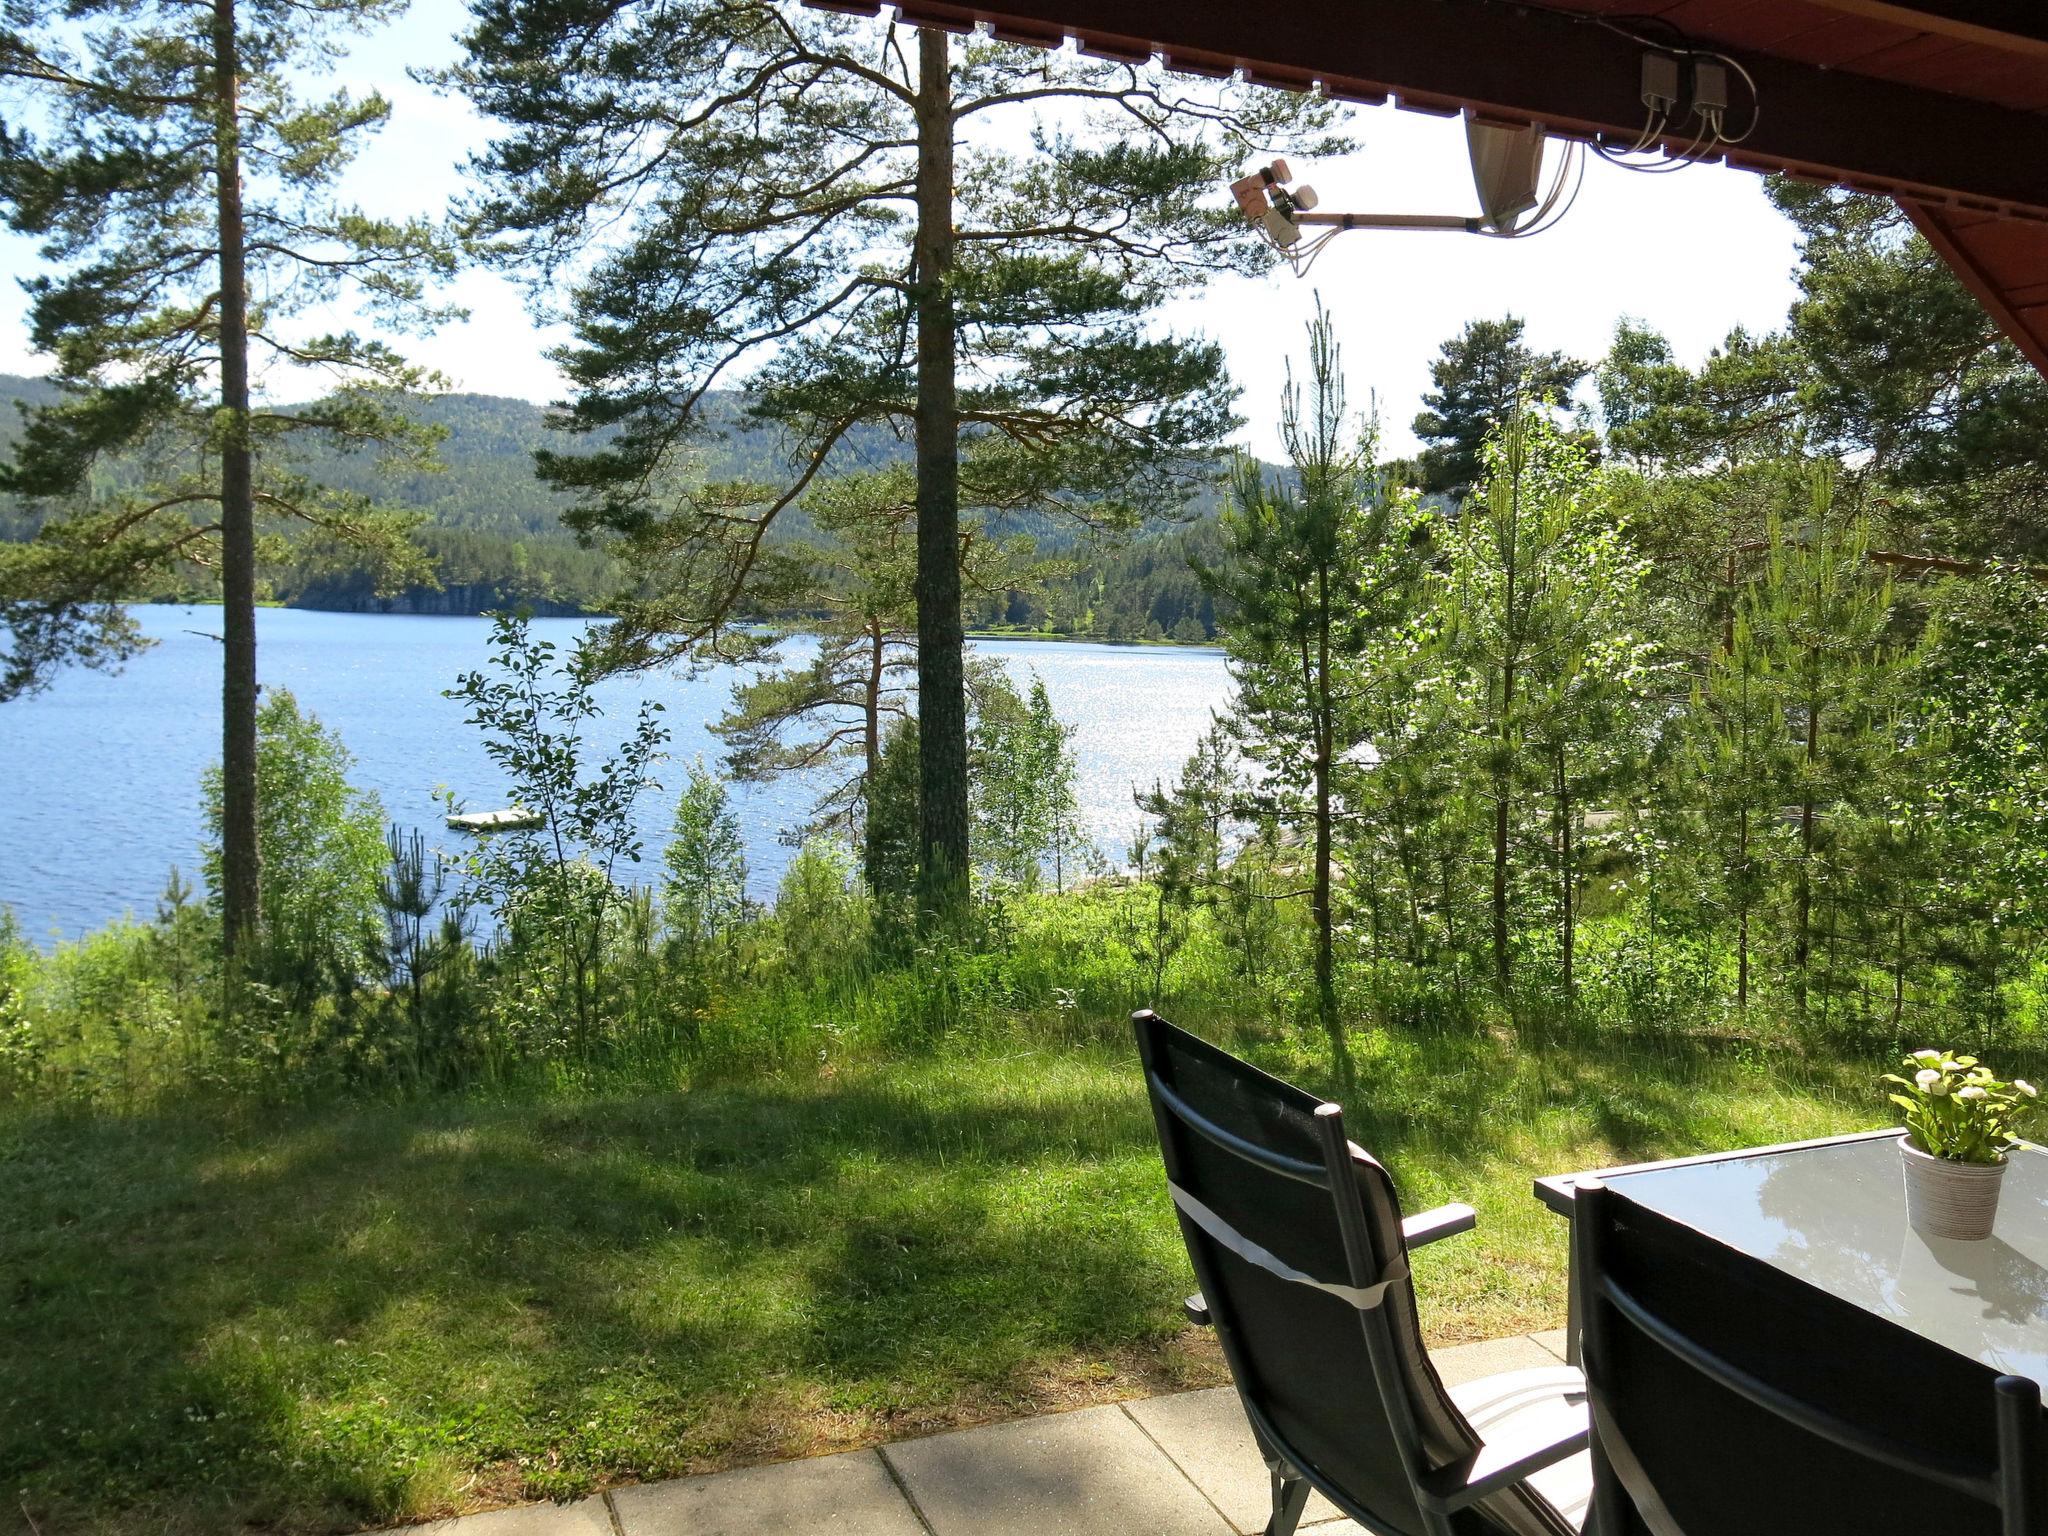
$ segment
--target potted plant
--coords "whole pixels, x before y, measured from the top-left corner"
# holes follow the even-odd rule
[[[1903,1060],[1910,1077],[1887,1073],[1884,1080],[1904,1090],[1889,1095],[1905,1112],[1905,1131],[1900,1140],[1909,1224],[1925,1236],[1984,1240],[1991,1235],[2009,1148],[2017,1142],[2016,1127],[2036,1108],[2037,1089],[2025,1080],[2001,1081],[1974,1057],[1924,1048]]]

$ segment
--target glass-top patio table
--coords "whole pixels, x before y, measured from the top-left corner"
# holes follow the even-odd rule
[[[1927,1338],[2006,1373],[2048,1383],[2048,1150],[2023,1146],[2012,1151],[1992,1238],[1975,1242],[1923,1237],[1908,1227],[1896,1128],[1850,1136],[1537,1179],[1534,1193],[1550,1208],[1569,1219],[1576,1180],[1596,1176],[1637,1202]],[[1576,1362],[1578,1302],[1575,1274],[1567,1344]]]

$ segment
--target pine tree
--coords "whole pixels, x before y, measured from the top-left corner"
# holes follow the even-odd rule
[[[1694,691],[1686,720],[1687,745],[1680,758],[1682,776],[1673,793],[1697,806],[1697,838],[1711,852],[1705,868],[1711,899],[1733,921],[1737,1009],[1746,1011],[1751,999],[1755,916],[1765,893],[1765,846],[1782,798],[1785,732],[1772,659],[1758,637],[1753,603],[1742,603],[1731,618],[1725,646],[1715,648]]]
[[[1460,335],[1445,342],[1430,367],[1433,388],[1423,396],[1423,410],[1414,418],[1413,429],[1425,444],[1420,459],[1422,489],[1461,498],[1482,478],[1485,442],[1523,406],[1568,396],[1587,372],[1586,365],[1559,352],[1536,353],[1523,341],[1524,321],[1510,314],[1497,320],[1471,320]]]
[[[738,650],[764,670],[734,685],[730,710],[711,728],[727,745],[726,767],[739,779],[759,783],[795,773],[826,779],[803,837],[844,833],[872,854],[879,851],[864,838],[868,787],[879,767],[888,723],[909,715],[916,661],[914,490],[907,467],[838,476],[817,489],[806,508],[817,535],[787,544],[764,556],[756,601],[805,616],[802,628],[817,648],[806,662],[777,665],[784,637],[764,634],[740,640]],[[961,563],[966,586],[984,592],[1031,588],[1033,559],[1027,540],[979,537],[963,541]],[[604,631],[607,669],[638,664],[658,646],[664,623],[649,611],[665,608],[669,597],[660,594],[623,605],[627,618]],[[863,868],[871,889],[882,888],[881,871]]]
[[[1792,821],[1774,839],[1785,906],[1780,936],[1801,1017],[1808,1013],[1816,969],[1816,938],[1835,936],[1843,900],[1859,901],[1857,846],[1863,818],[1882,813],[1900,698],[1909,670],[1908,657],[1892,635],[1893,586],[1889,576],[1869,561],[1869,523],[1839,490],[1833,465],[1813,466],[1806,479],[1803,517],[1791,527],[1775,520],[1767,531],[1764,570],[1744,595],[1749,623],[1770,658],[1767,679],[1781,722],[1782,793]],[[1833,954],[1822,956],[1825,982],[1833,986]]]
[[[1922,784],[1935,868],[1921,876],[1934,930],[1928,945],[1971,982],[1995,1018],[2013,936],[2040,933],[2048,908],[2048,644],[2048,586],[2026,571],[2007,567],[1949,587],[1937,608],[1923,673],[1913,694],[1912,739],[1929,745]]]
[[[456,80],[504,132],[478,160],[477,225],[502,233],[508,254],[555,272],[599,248],[574,290],[578,342],[564,354],[574,394],[566,425],[602,438],[590,453],[543,456],[543,474],[579,498],[575,522],[622,538],[671,594],[663,635],[671,646],[720,648],[753,582],[768,528],[866,437],[887,431],[915,438],[922,907],[941,916],[958,913],[967,892],[969,803],[960,554],[964,510],[1034,506],[1114,525],[1177,507],[1231,421],[1218,350],[1152,326],[1158,304],[1213,271],[1245,268],[1260,258],[1212,190],[1259,145],[1328,148],[1329,104],[1246,87],[1173,81],[1152,69],[756,0],[694,0],[678,8],[628,2],[600,12],[562,0],[485,0]],[[783,432],[786,473],[745,487],[694,484],[688,455],[711,389],[743,388],[750,417]]]
[[[1557,896],[1560,942],[1568,946],[1571,932],[1570,893],[1573,755],[1596,745],[1573,740],[1578,721],[1597,730],[1591,715],[1615,695],[1600,669],[1611,662],[1625,671],[1639,664],[1638,647],[1624,624],[1612,637],[1597,632],[1620,618],[1635,571],[1605,524],[1594,475],[1583,451],[1534,409],[1516,409],[1487,447],[1483,491],[1447,531],[1448,611],[1444,642],[1466,704],[1478,771],[1491,799],[1491,957],[1495,989],[1506,997],[1512,981],[1513,893],[1522,801],[1539,795],[1549,799],[1560,868]],[[1615,656],[1595,658],[1594,646],[1613,638],[1622,646]],[[1577,583],[1592,573],[1605,573],[1603,582],[1581,594]]]
[[[1693,400],[1693,376],[1677,360],[1669,341],[1659,332],[1625,316],[1618,321],[1609,352],[1595,370],[1604,438],[1608,453],[1646,471],[1668,464],[1686,465],[1692,458],[1693,435],[1686,428],[1697,430],[1699,411]]]
[[[1549,500],[1549,510],[1561,520],[1543,560],[1568,576],[1544,582],[1532,616],[1533,642],[1521,682],[1534,775],[1548,799],[1551,882],[1560,986],[1567,1000],[1574,996],[1579,892],[1587,868],[1586,815],[1634,782],[1649,749],[1651,685],[1657,674],[1654,643],[1642,631],[1646,564],[1613,516],[1596,475],[1582,471],[1575,484],[1560,484]]]
[[[1445,909],[1438,855],[1446,838],[1462,842],[1453,808],[1459,765],[1456,736],[1462,725],[1437,664],[1441,578],[1427,569],[1419,571],[1409,622],[1381,626],[1371,636],[1346,677],[1361,746],[1346,765],[1343,841],[1346,858],[1352,869],[1374,871],[1365,881],[1376,960],[1396,953],[1410,965],[1439,958],[1456,927],[1455,916]],[[1424,538],[1431,523],[1418,519],[1410,538]],[[1386,941],[1391,926],[1399,926],[1398,943]]]
[[[402,455],[424,453],[429,439],[391,412],[382,391],[426,382],[385,343],[352,334],[305,335],[288,326],[292,314],[344,297],[391,322],[431,320],[423,283],[452,268],[452,252],[426,223],[380,220],[334,200],[333,182],[390,110],[382,96],[302,98],[302,82],[332,64],[341,35],[374,26],[397,12],[396,0],[210,0],[24,0],[0,32],[0,69],[16,113],[0,145],[0,196],[11,229],[38,239],[53,272],[30,282],[32,343],[54,357],[61,401],[33,412],[0,488],[60,507],[35,541],[0,557],[0,613],[13,635],[9,685],[20,690],[69,657],[104,665],[133,651],[136,634],[112,605],[146,575],[185,565],[218,569],[224,622],[222,900],[225,942],[231,954],[256,936],[260,921],[254,608],[260,526],[280,520],[350,537],[392,571],[424,574],[396,519],[379,516],[366,499],[321,492],[293,469],[285,445],[295,433]],[[310,368],[346,386],[311,406],[265,410],[253,379],[275,368]],[[125,450],[148,464],[146,483],[96,494],[95,469]]]

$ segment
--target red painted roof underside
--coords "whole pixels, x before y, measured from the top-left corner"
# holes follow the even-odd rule
[[[1537,0],[1522,13],[1576,13],[1647,33],[1668,22],[1693,44],[1715,45],[1751,65],[1775,60],[1815,83],[1858,76],[1933,96],[1934,110],[1894,137],[1891,164],[1904,174],[1858,163],[1862,123],[1829,138],[1828,160],[1730,150],[1728,163],[1756,170],[1784,170],[1897,197],[1921,230],[2035,365],[2048,374],[2048,203],[2031,180],[2029,196],[1990,196],[1922,172],[1930,162],[1911,149],[1943,138],[1952,99],[1956,128],[1942,147],[1951,157],[2018,173],[2045,157],[1985,125],[1984,108],[2033,132],[2048,118],[2048,0]],[[1114,58],[1161,53],[1169,66],[1213,73],[1240,67],[1252,78],[1298,87],[1320,78],[1335,94],[1393,95],[1423,110],[1465,109],[1514,120],[1501,106],[1517,76],[1551,104],[1538,119],[1554,134],[1611,133],[1618,125],[1610,94],[1606,128],[1592,105],[1574,106],[1576,86],[1543,79],[1551,60],[1486,58],[1478,69],[1379,42],[1367,0],[1266,0],[1250,7],[1261,30],[1284,39],[1261,57],[1262,38],[1227,19],[1235,8],[1211,0],[894,0],[905,21],[957,27],[985,21],[1019,42],[1069,36]],[[1380,58],[1406,59],[1401,79],[1333,73],[1342,66],[1320,56],[1324,28],[1335,54],[1376,68]],[[873,12],[881,0],[811,0],[832,8]],[[1411,23],[1418,35],[1432,25],[1426,16]],[[1383,29],[1393,9],[1374,13]]]
[[[2048,111],[2048,47],[2019,39],[1973,40],[1961,26],[1933,27],[1859,12],[1909,11],[1909,7],[1806,3],[1797,0],[1548,0],[1546,8],[1639,21],[1646,19],[1669,22],[1692,38],[1719,43],[1735,55],[1759,55],[1856,73],[2028,111]]]
[[[1736,55],[1767,55],[1989,102],[2025,113],[2048,113],[2048,48],[2014,39],[1974,39],[1883,15],[1844,14],[1842,9],[1794,0],[1595,0],[1549,0],[1559,10],[1665,20],[1688,34],[1721,45]],[[1916,226],[2041,373],[2048,373],[2048,223],[1901,199]]]
[[[1790,0],[1565,0],[1547,0],[1552,9],[1670,22],[1692,37],[1720,44],[1734,54],[1765,55],[1878,78],[2034,113],[2048,112],[2048,47],[2013,39],[1981,40],[1887,16],[1846,14],[1839,8]],[[2048,374],[2048,223],[1900,198],[1912,220],[2037,368]]]

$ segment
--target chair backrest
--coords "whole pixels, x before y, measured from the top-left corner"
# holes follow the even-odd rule
[[[1353,1517],[1388,1536],[1547,1531],[1561,1528],[1521,1488],[1448,1518],[1426,1516],[1414,1496],[1414,1478],[1472,1452],[1480,1442],[1446,1393],[1422,1345],[1395,1190],[1384,1168],[1347,1141],[1340,1111],[1143,1011],[1133,1018],[1170,1185],[1193,1266],[1248,1416],[1261,1439]]]
[[[1622,1189],[1587,1180],[1574,1193],[1572,1262],[1579,1281],[1582,1352],[1593,1419],[1594,1527],[1603,1536],[1729,1536],[1781,1531],[1810,1536],[2048,1536],[2048,1450],[2038,1386],[1971,1360],[1629,1199]]]

